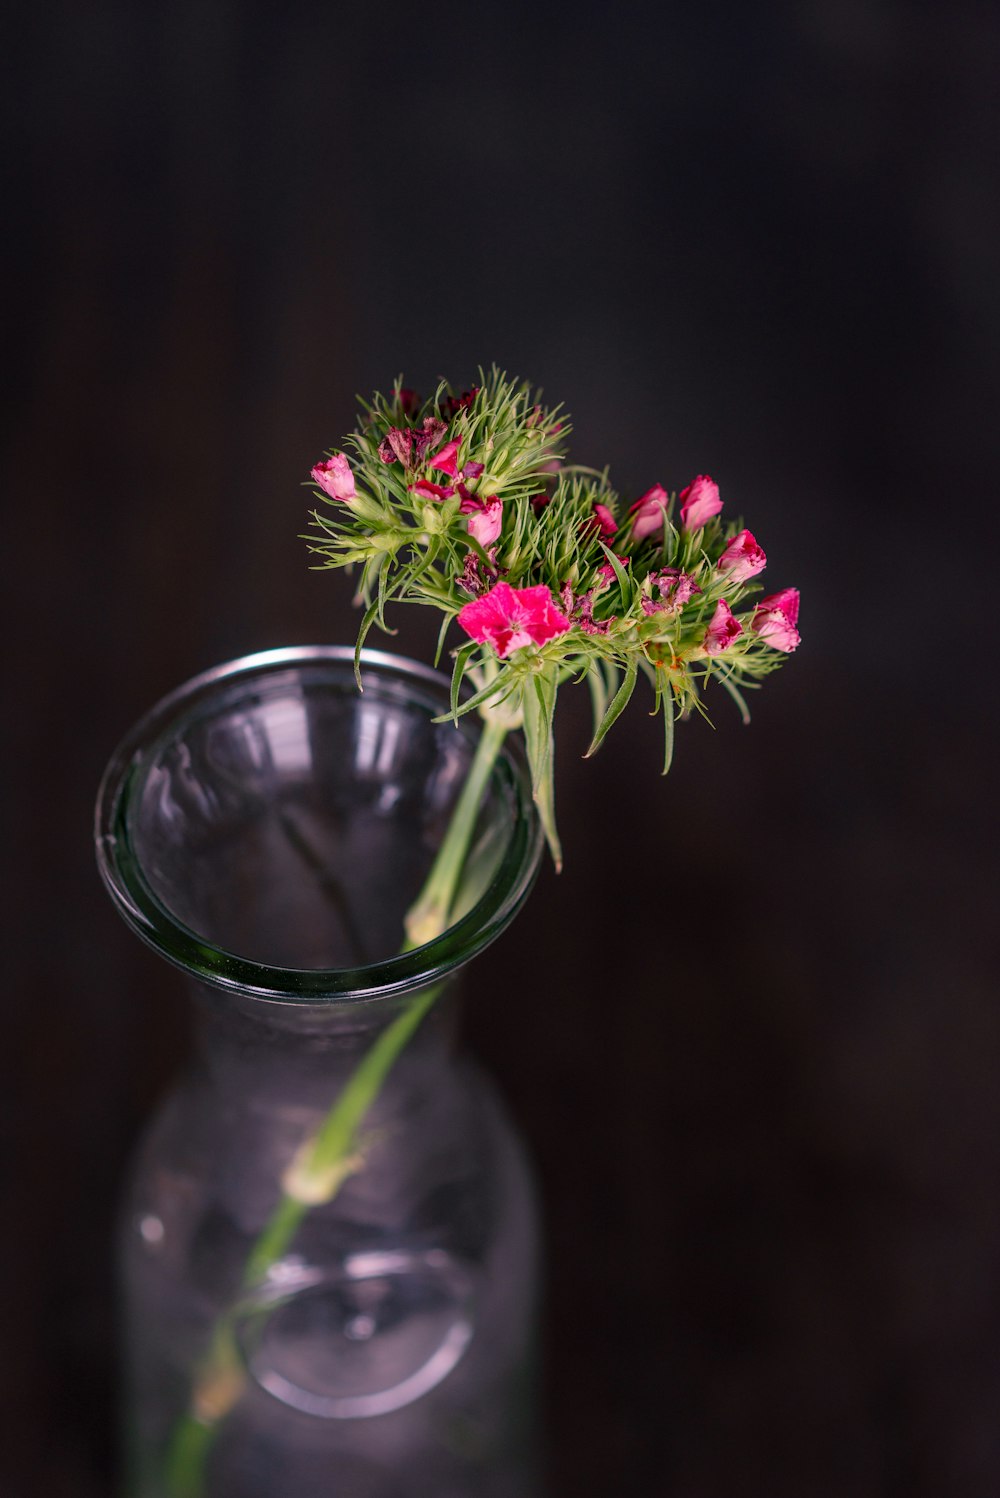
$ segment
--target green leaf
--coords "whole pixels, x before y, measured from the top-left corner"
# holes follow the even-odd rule
[[[433,663],[436,669],[438,667],[443,650],[445,640],[452,618],[451,613],[445,612],[442,618],[436,645]]]
[[[718,672],[718,679],[735,703],[741,714],[742,722],[747,726],[751,721],[751,715],[747,704],[742,694],[730,676],[723,672]]]
[[[354,672],[359,692],[363,692],[363,687],[360,670],[360,657],[363,645],[366,637],[379,615],[379,601],[375,600],[366,610],[358,633],[354,655]]]
[[[617,680],[617,671],[612,663],[604,664],[600,657],[594,657],[587,670],[586,677],[591,695],[593,713],[594,729],[595,734],[608,707],[609,693],[609,680],[613,685]]]
[[[600,746],[608,732],[627,705],[635,688],[638,671],[638,665],[634,656],[628,659],[624,677],[602,720],[584,757],[588,758],[594,754]]]
[[[533,795],[557,872],[562,868],[561,847],[556,826],[554,805],[553,722],[557,691],[556,670],[551,666],[531,678],[524,686],[522,700],[525,739],[532,779]]]
[[[462,646],[455,654],[455,662],[452,675],[450,696],[451,716],[457,721],[459,714],[459,695],[466,668],[471,657],[477,648],[477,644],[473,641]]]
[[[616,555],[605,543],[601,542],[601,547],[612,567],[620,587],[623,604],[631,598],[631,589],[629,585],[629,578]]]
[[[662,774],[666,775],[670,769],[673,755],[675,714],[674,707],[673,692],[668,688],[662,692],[662,711],[664,727],[665,743],[664,762]]]

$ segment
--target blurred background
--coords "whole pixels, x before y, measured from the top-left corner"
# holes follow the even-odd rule
[[[995,635],[997,278],[999,12],[971,0],[763,0],[758,4],[400,6],[56,1],[9,22],[3,110],[7,228],[0,242],[8,383],[3,464],[6,638],[4,1147],[0,1490],[14,1498],[102,1498],[113,1491],[115,1362],[110,1244],[115,1195],[136,1132],[188,1052],[184,983],[124,930],[99,885],[90,850],[91,805],[103,764],[129,724],[167,690],[208,665],[265,646],[351,639],[356,625],[343,577],[309,571],[302,541],[308,467],[354,423],[354,397],[399,375],[425,392],[440,373],[462,387],[493,361],[540,384],[574,413],[574,456],[605,464],[627,496],[710,472],[768,551],[768,585],[801,588],[803,645],[741,723],[724,695],[680,734],[670,779],[659,779],[660,727],[636,709],[586,764],[588,700],[563,693],[558,783],[566,872],[544,872],[528,909],[468,984],[467,1041],[498,1079],[533,1150],[543,1187],[548,1241],[546,1413],[552,1498],[993,1498],[1000,1489],[1000,1065],[988,652]],[[428,654],[427,628],[404,615],[395,649]]]

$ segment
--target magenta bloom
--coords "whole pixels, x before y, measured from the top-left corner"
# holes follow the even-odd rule
[[[428,454],[437,447],[446,430],[446,422],[436,417],[426,417],[423,422],[423,427],[422,431],[415,433],[415,460],[417,464],[423,463],[427,458]]]
[[[379,445],[378,452],[381,461],[386,464],[398,460],[405,467],[409,467],[413,443],[413,434],[410,429],[390,428],[386,436]]]
[[[723,599],[719,599],[703,642],[703,647],[707,655],[716,655],[725,651],[735,638],[743,632],[742,626],[733,614],[729,604]]]
[[[457,477],[458,472],[456,459],[460,444],[460,439],[454,439],[445,444],[434,456],[429,463],[431,467],[453,477]]]
[[[343,454],[338,454],[314,466],[311,470],[311,476],[316,484],[331,498],[347,502],[356,498],[354,475],[347,458]]]
[[[569,619],[554,605],[549,588],[543,585],[516,589],[501,580],[481,597],[463,606],[457,615],[458,623],[473,640],[492,645],[499,657],[504,658],[512,651],[533,643],[540,646],[571,628]]]
[[[608,507],[600,503],[594,503],[594,514],[600,528],[600,534],[603,539],[610,540],[617,532],[618,527],[616,519]]]
[[[794,588],[788,588],[766,597],[759,602],[751,620],[751,627],[770,647],[791,653],[801,641],[797,626],[800,597],[799,591]]]
[[[428,480],[420,479],[410,486],[413,492],[424,498],[442,501],[450,497],[454,492],[453,488],[438,485]]]
[[[744,529],[730,541],[721,556],[717,565],[719,570],[728,574],[731,581],[738,583],[748,580],[763,570],[766,565],[766,556],[750,531]]]
[[[503,505],[499,498],[489,497],[482,501],[471,497],[461,501],[460,512],[469,515],[467,526],[469,534],[485,548],[489,547],[499,537],[502,526]]]
[[[703,591],[696,583],[693,575],[685,573],[675,568],[666,568],[657,573],[650,574],[650,581],[654,583],[660,595],[660,601],[643,600],[644,611],[648,614],[661,611],[674,613],[679,611],[694,595]]]
[[[631,507],[629,513],[632,517],[632,538],[637,542],[662,531],[668,496],[661,484],[655,484]]]
[[[700,475],[679,494],[681,527],[689,531],[701,528],[715,515],[721,511],[722,503],[717,486],[708,475]]]

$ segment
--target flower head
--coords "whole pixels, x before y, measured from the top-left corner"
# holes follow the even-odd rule
[[[626,511],[605,470],[569,465],[565,440],[570,424],[560,407],[543,406],[533,388],[494,369],[460,397],[444,382],[421,404],[401,385],[364,403],[360,427],[345,440],[351,463],[339,455],[312,470],[325,493],[345,502],[312,510],[310,545],[325,566],[357,568],[356,592],[365,605],[360,637],[397,601],[430,604],[444,613],[442,637],[457,618],[465,645],[452,653],[455,714],[497,712],[506,729],[523,724],[536,804],[555,852],[551,743],[556,696],[562,684],[587,679],[595,715],[592,753],[618,718],[638,682],[650,681],[665,731],[665,770],[672,756],[674,724],[701,708],[701,690],[717,675],[745,717],[744,689],[758,685],[798,644],[798,592],[793,589],[744,603],[767,559],[752,532],[724,519],[718,485],[701,473],[678,495],[656,482]],[[463,701],[463,678],[476,687]]]
[[[632,518],[632,538],[637,542],[662,531],[668,498],[666,490],[658,483],[652,486],[630,509],[629,513]]]
[[[700,475],[679,494],[680,506],[680,514],[682,529],[689,531],[701,528],[715,515],[721,511],[722,503],[717,486],[708,475]]]
[[[750,621],[750,627],[764,642],[773,648],[788,653],[794,651],[801,639],[797,627],[800,597],[799,591],[794,588],[787,588],[760,600]]]
[[[766,555],[750,531],[744,528],[729,542],[718,561],[718,570],[727,574],[730,581],[740,583],[752,578],[766,567]]]
[[[517,589],[500,580],[482,597],[464,605],[457,615],[459,626],[477,642],[491,645],[502,660],[511,652],[531,644],[542,645],[570,629],[570,622],[553,601],[550,589],[543,585]]]
[[[742,626],[733,613],[729,605],[724,599],[720,599],[717,604],[703,641],[703,647],[707,655],[715,655],[723,653],[743,631]]]
[[[330,458],[315,465],[311,470],[311,476],[316,484],[331,498],[347,502],[356,498],[354,474],[346,457],[342,454],[336,454]]]

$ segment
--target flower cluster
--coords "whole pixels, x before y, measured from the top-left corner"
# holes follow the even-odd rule
[[[702,708],[701,691],[712,677],[721,683],[748,719],[743,690],[754,686],[798,646],[798,592],[792,587],[758,598],[766,555],[750,529],[724,519],[719,486],[705,474],[673,493],[657,482],[627,507],[602,474],[566,463],[567,418],[529,388],[494,369],[460,396],[444,384],[423,404],[402,384],[364,406],[360,427],[311,474],[329,509],[314,512],[310,546],[326,566],[360,566],[359,599],[366,605],[357,649],[392,599],[434,605],[442,614],[441,642],[453,620],[466,638],[454,653],[453,710],[503,712],[511,724],[523,724],[540,809],[553,851],[557,852],[551,789],[552,720],[558,687],[573,678],[589,681],[595,712],[593,753],[628,702],[640,674],[649,680],[666,729],[665,770],[671,761],[674,721]],[[463,702],[459,691],[466,676],[475,690]]]

